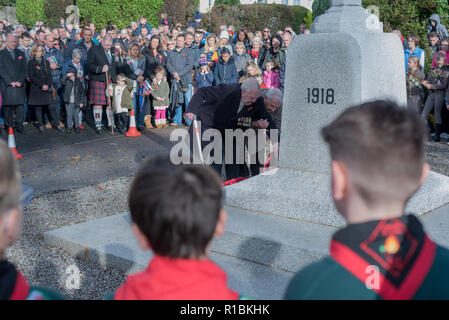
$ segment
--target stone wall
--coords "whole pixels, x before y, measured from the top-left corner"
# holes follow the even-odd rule
[[[17,8],[13,7],[6,6],[0,9],[0,19],[2,20],[6,18],[12,26],[13,25],[18,24],[17,18],[16,15],[16,9]]]

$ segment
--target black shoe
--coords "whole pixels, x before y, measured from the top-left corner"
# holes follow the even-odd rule
[[[71,133],[71,129],[69,127],[67,130],[66,128],[66,133],[70,134]]]
[[[74,130],[76,133],[80,133],[80,129],[77,127],[75,127]]]
[[[64,133],[64,131],[61,127],[57,126],[59,127],[56,127],[56,130],[60,133]]]
[[[102,135],[103,133],[102,129],[96,129],[96,133],[99,135]]]
[[[26,134],[23,128],[21,129],[16,129],[16,131],[22,135],[26,135]]]
[[[441,141],[440,136],[442,129],[441,131],[442,125],[440,124],[436,124],[435,133],[435,135],[432,141],[435,142],[439,142]]]
[[[144,127],[139,127],[136,129],[140,132],[143,132],[144,131]]]

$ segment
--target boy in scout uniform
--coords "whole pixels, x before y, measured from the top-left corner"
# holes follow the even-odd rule
[[[335,233],[330,244],[330,256],[301,270],[292,280],[285,295],[287,299],[449,299],[449,251],[433,242],[423,229],[421,222],[413,215],[403,213],[408,201],[424,182],[430,169],[424,158],[424,143],[426,139],[425,123],[419,117],[418,112],[410,112],[390,102],[375,101],[347,109],[334,121],[322,130],[323,138],[330,146],[332,179],[332,194],[336,208],[346,221],[347,226]]]

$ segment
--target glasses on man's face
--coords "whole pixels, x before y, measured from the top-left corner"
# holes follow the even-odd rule
[[[269,30],[265,30],[262,32],[266,33],[269,33]]]

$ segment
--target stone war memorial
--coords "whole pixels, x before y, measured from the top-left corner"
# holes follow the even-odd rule
[[[320,136],[320,129],[350,106],[377,99],[390,99],[406,107],[406,97],[403,48],[399,38],[394,33],[384,33],[382,24],[378,21],[361,6],[361,0],[332,0],[330,9],[314,21],[310,35],[296,37],[289,47],[287,57],[284,105],[280,146],[279,168],[225,188],[225,207],[229,214],[226,234],[213,241],[211,258],[227,272],[230,287],[259,299],[281,299],[290,280],[299,269],[319,259],[328,253],[329,239],[345,223],[334,208],[330,191],[330,159],[327,148]],[[72,254],[100,263],[116,267],[130,273],[145,269],[152,254],[140,251],[129,227],[130,219],[127,214],[120,214],[87,223],[48,232],[44,236],[47,244],[61,247]],[[420,218],[431,237],[442,245],[449,246],[449,177],[431,172],[424,186],[410,201],[405,211],[416,214]]]

